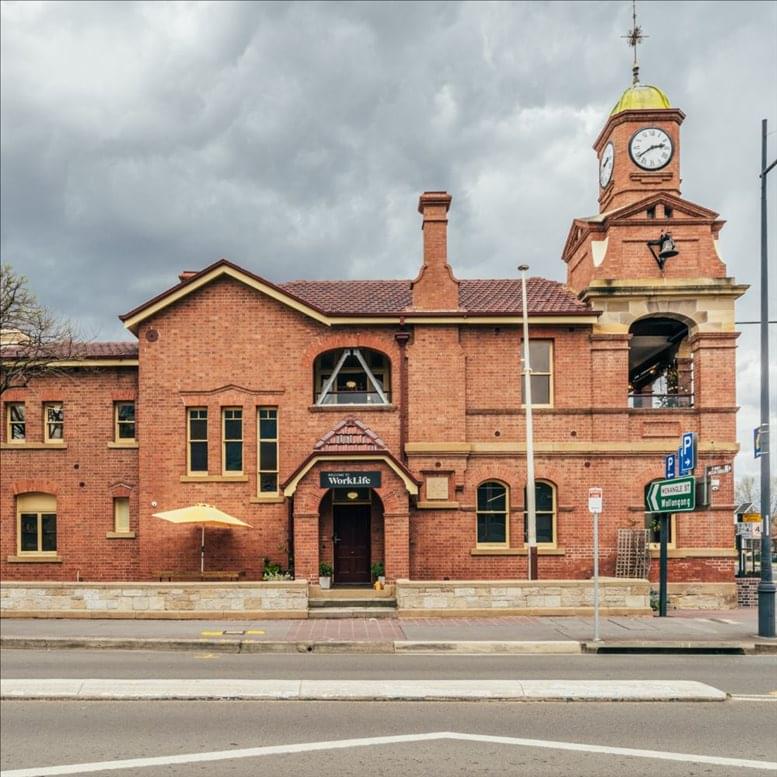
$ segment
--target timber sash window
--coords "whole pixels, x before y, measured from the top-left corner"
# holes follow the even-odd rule
[[[556,545],[556,489],[552,484],[542,481],[535,481],[535,490],[536,537],[538,545]],[[525,542],[528,542],[528,514],[525,506],[524,515],[524,534]],[[524,489],[524,505],[526,505],[526,489]]]
[[[187,421],[188,449],[188,473],[193,474],[208,474],[208,437],[207,426],[208,412],[207,408],[189,408]]]
[[[223,449],[222,454],[223,474],[243,474],[243,413],[242,408],[222,408]]]
[[[64,438],[64,411],[62,402],[44,403],[44,442],[61,442]]]
[[[644,524],[645,528],[648,532],[648,541],[650,549],[660,549],[660,531],[662,514],[646,512],[644,516]],[[675,548],[676,527],[675,514],[670,514],[668,521],[668,525],[667,548]],[[657,481],[652,481],[644,486],[644,503],[647,504],[647,498],[651,485]]]
[[[6,442],[22,442],[26,440],[26,420],[25,407],[24,403],[8,403],[6,406],[6,417],[7,421],[6,434]]]
[[[115,441],[119,443],[123,442],[128,443],[135,442],[136,437],[135,414],[135,402],[127,401],[123,401],[114,403],[114,413]]]
[[[29,493],[17,496],[17,550],[19,555],[55,556],[57,549],[57,502],[56,497],[50,494],[36,493]]]
[[[258,461],[258,477],[259,485],[258,489],[260,494],[277,494],[278,490],[278,412],[276,407],[259,407],[258,412],[258,438],[259,442]]]
[[[504,484],[494,481],[489,481],[480,485],[477,490],[477,546],[507,546],[509,542],[508,503],[508,490]]]
[[[553,349],[551,340],[533,340],[529,339],[529,355],[531,371],[531,382],[532,406],[553,406],[553,386],[552,375]],[[525,388],[523,375],[521,375],[521,402],[525,405]],[[520,354],[523,355],[523,346]]]

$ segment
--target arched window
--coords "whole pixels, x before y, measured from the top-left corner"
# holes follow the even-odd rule
[[[314,402],[318,405],[331,405],[354,404],[362,405],[377,404],[391,404],[390,379],[390,362],[384,354],[371,349],[354,347],[328,351],[319,355],[314,362]]]
[[[648,531],[648,540],[650,548],[660,548],[660,532],[661,518],[662,514],[656,513],[645,512],[644,519],[644,523],[645,527]],[[668,530],[667,547],[675,548],[675,515],[671,513],[668,523]],[[652,483],[657,481],[651,481],[644,486],[644,503],[647,504],[647,500],[648,492]]]
[[[57,549],[57,501],[54,495],[42,493],[28,493],[17,496],[17,551],[19,555],[55,556]]]
[[[555,486],[549,482],[538,480],[535,484],[535,500],[536,534],[537,543],[545,545],[556,545],[556,519],[557,511]],[[524,487],[524,541],[528,543],[528,519],[526,491]]]
[[[509,545],[509,504],[507,487],[498,481],[489,481],[481,484],[477,490],[477,546],[495,546],[493,545],[505,546]]]
[[[693,364],[688,341],[689,330],[685,324],[674,319],[653,317],[638,320],[632,324],[629,331],[631,335],[629,350],[629,394],[630,406],[636,408],[684,408],[694,406],[693,385]]]

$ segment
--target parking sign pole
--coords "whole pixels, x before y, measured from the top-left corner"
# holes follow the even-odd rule
[[[603,490],[599,487],[589,487],[588,502],[589,511],[593,517],[593,593],[594,615],[594,642],[600,641],[600,602],[599,579],[599,517],[603,507]]]
[[[593,527],[594,585],[594,642],[600,641],[600,601],[599,578],[599,511],[593,513]]]

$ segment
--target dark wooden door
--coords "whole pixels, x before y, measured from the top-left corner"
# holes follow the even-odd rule
[[[334,505],[334,583],[371,583],[370,564],[370,527],[371,505]]]

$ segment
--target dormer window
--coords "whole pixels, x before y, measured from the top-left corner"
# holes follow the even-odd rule
[[[340,405],[345,404],[368,405],[390,405],[390,362],[384,354],[370,349],[353,347],[328,351],[318,356],[314,365],[314,401],[316,405]]]

